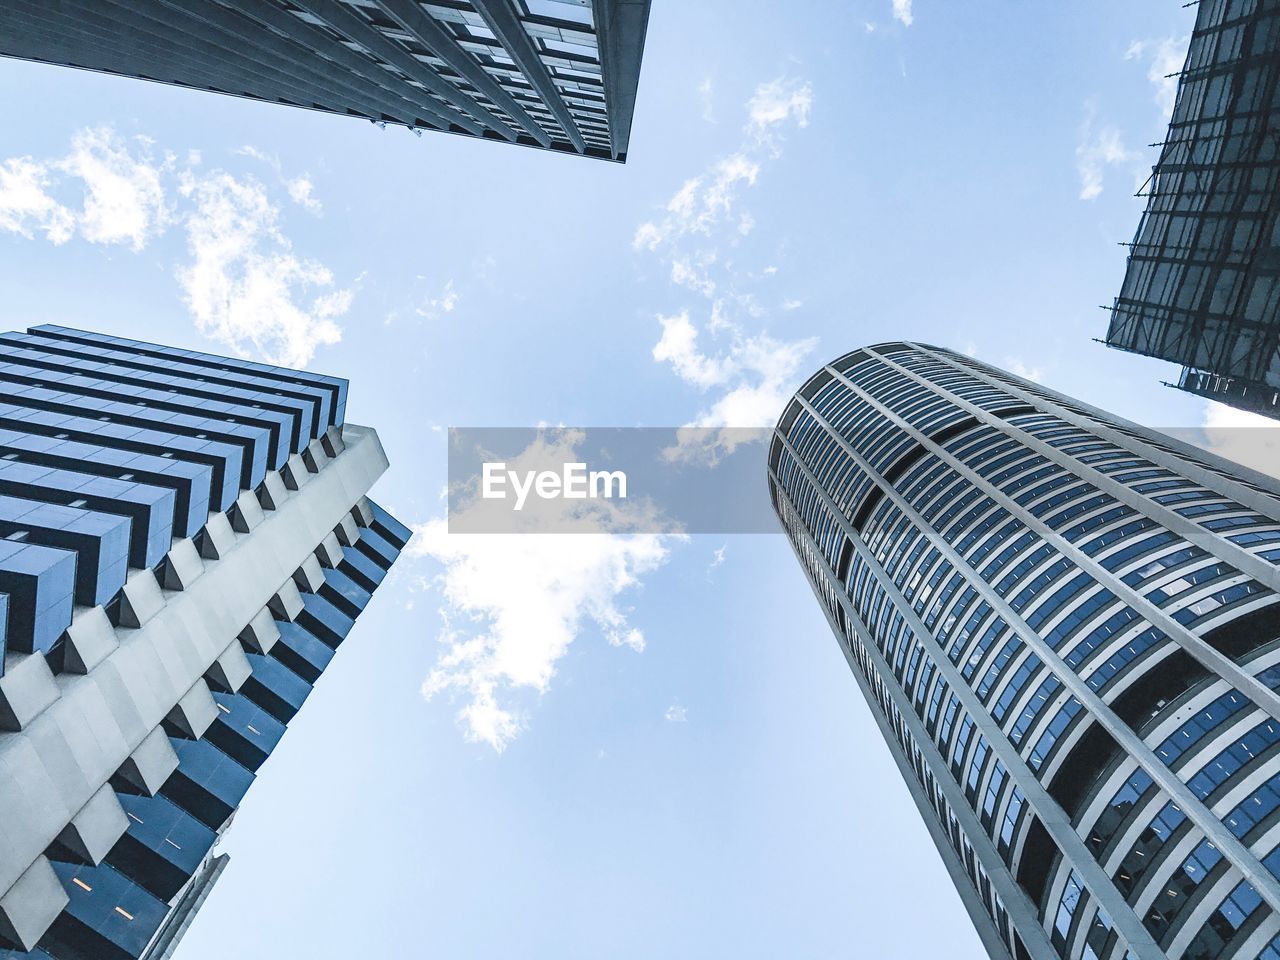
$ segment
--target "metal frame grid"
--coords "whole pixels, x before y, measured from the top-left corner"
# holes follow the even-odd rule
[[[626,158],[650,0],[218,0],[15,0],[0,7],[0,55],[64,64],[407,126],[493,139],[622,162]]]
[[[1177,362],[1186,368],[1176,387],[1273,416],[1280,416],[1275,388],[1280,387],[1280,180],[1280,3],[1275,0],[1207,0],[1201,2],[1168,133],[1147,188],[1149,201],[1132,244],[1126,277],[1112,308],[1106,343],[1116,348]]]

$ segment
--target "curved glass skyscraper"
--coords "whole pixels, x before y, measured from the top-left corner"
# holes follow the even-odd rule
[[[772,501],[988,950],[1001,958],[1165,958],[1280,960],[1280,500],[1280,483],[948,350],[893,342],[852,352],[817,371],[791,400],[774,433],[769,460]]]

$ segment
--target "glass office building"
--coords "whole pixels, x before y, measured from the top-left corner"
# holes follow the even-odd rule
[[[774,433],[768,461],[773,505],[987,950],[996,958],[1271,960],[1280,958],[1280,528],[1280,483],[954,352],[907,343],[889,343],[852,352],[815,372],[789,403]]]
[[[58,0],[6,0],[0,7],[0,55],[89,69],[428,130],[435,130],[625,162],[651,0],[178,0]]]
[[[346,380],[54,326],[0,335],[0,608],[5,611],[0,668],[0,957],[4,960],[165,960],[228,862],[215,846],[242,799],[410,537],[407,529],[364,495],[388,464],[375,431],[345,422]]]
[[[1273,0],[1201,0],[1169,130],[1147,188],[1148,204],[1136,233],[1121,291],[1113,306],[1106,342],[1113,347],[1175,362],[1183,368],[1176,387],[1254,412],[1280,418],[1280,4]]]

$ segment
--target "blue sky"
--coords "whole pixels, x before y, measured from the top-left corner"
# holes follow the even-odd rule
[[[235,100],[62,69],[0,61],[8,119],[0,133],[0,267],[10,328],[49,321],[308,366],[352,378],[348,419],[377,426],[393,464],[374,495],[421,532],[248,796],[224,845],[234,860],[182,946],[181,960],[363,957],[536,958],[981,957],[982,951],[783,537],[449,539],[441,528],[447,426],[770,424],[795,384],[823,361],[866,343],[902,337],[958,348],[1153,427],[1241,422],[1157,383],[1174,369],[1098,346],[1142,202],[1133,197],[1162,134],[1194,11],[1169,0],[1052,4],[878,0],[658,2],[652,16],[629,160],[626,167]]]

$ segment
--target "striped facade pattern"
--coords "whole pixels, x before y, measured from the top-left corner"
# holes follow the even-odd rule
[[[363,494],[386,464],[373,431],[345,424],[346,380],[53,326],[0,336],[0,545],[0,585],[9,610],[0,701],[0,958],[7,960],[135,960],[167,957],[227,860],[213,848],[244,796],[409,539],[410,531]]]
[[[1275,960],[1280,957],[1280,501],[1280,487],[1259,475],[948,350],[894,342],[856,351],[822,368],[796,393],[775,430],[768,462],[774,506],[991,957],[1016,958]]]
[[[617,161],[626,159],[650,0],[282,0],[9,0],[0,7],[0,55],[79,67],[427,130],[436,130]]]

